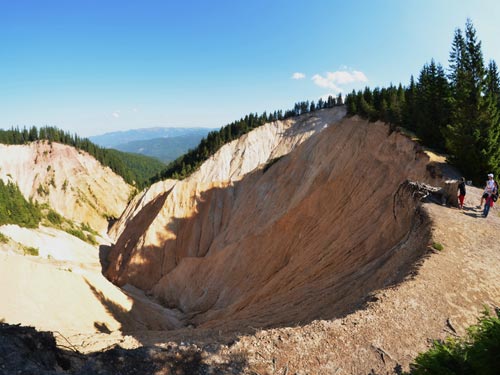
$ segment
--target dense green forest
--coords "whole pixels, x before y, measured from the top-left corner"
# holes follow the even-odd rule
[[[5,144],[25,144],[40,140],[47,140],[50,142],[56,142],[68,145],[87,152],[99,161],[102,165],[110,167],[115,173],[123,177],[126,182],[140,188],[146,186],[148,179],[160,170],[164,168],[163,164],[154,159],[140,155],[130,154],[114,150],[103,148],[92,143],[89,139],[80,137],[75,134],[73,135],[55,127],[43,127],[39,129],[34,126],[28,129],[13,128],[9,130],[0,130],[0,143]]]
[[[163,168],[168,164],[198,145],[203,137],[207,135],[210,130],[206,130],[201,134],[196,133],[178,136],[174,136],[132,141],[114,146],[112,148],[120,151],[148,156],[159,160],[164,163]],[[156,173],[154,173],[147,177],[150,177]]]
[[[40,208],[32,202],[26,200],[20,191],[17,185],[10,181],[6,183],[0,178],[0,225],[9,224],[15,224],[29,228],[37,228],[42,216]]]
[[[447,153],[451,163],[455,164],[466,176],[478,185],[485,181],[487,173],[493,172],[496,176],[500,171],[500,79],[496,63],[492,60],[486,65],[483,59],[481,44],[478,40],[472,22],[468,20],[463,31],[456,28],[450,54],[448,73],[441,65],[433,60],[423,66],[416,82],[412,76],[408,87],[371,88],[348,94],[345,100],[349,116],[356,114],[374,121],[379,120],[414,131],[425,145]]]
[[[188,176],[192,173],[206,160],[216,152],[225,144],[234,140],[267,122],[282,120],[323,109],[343,105],[343,99],[341,93],[336,98],[329,96],[327,100],[319,99],[317,103],[313,101],[305,101],[296,103],[293,109],[284,111],[280,110],[268,114],[265,112],[260,115],[251,113],[242,118],[223,127],[219,130],[210,132],[207,137],[202,139],[198,146],[167,165],[166,169],[159,173],[150,180],[151,183],[168,178],[182,179]]]
[[[148,184],[148,180],[153,176],[165,169],[165,164],[157,159],[149,156],[133,153],[120,151],[115,149],[106,149],[110,154],[121,160],[127,169],[132,172],[138,188],[143,188]]]

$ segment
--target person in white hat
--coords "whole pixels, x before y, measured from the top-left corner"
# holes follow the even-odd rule
[[[494,175],[491,173],[489,174],[488,175],[488,180],[486,181],[486,185],[482,196],[479,208],[481,208],[485,199],[486,199],[494,193],[495,187]]]

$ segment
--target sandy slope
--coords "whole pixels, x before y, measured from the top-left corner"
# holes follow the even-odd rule
[[[10,238],[9,243],[0,245],[0,295],[2,299],[0,306],[0,318],[8,323],[30,325],[42,330],[58,331],[66,336],[85,333],[154,329],[171,329],[180,326],[175,312],[169,311],[149,302],[136,291],[125,292],[112,284],[102,275],[98,249],[64,232],[52,228],[28,229],[9,225],[0,227],[2,233]],[[24,255],[18,244],[39,248],[39,256]]]
[[[65,217],[81,223],[86,222],[99,232],[106,232],[108,224],[105,216],[118,217],[126,206],[130,194],[131,188],[123,179],[112,172],[110,168],[104,167],[95,159],[85,152],[79,151],[72,147],[56,143],[34,142],[28,145],[0,145],[0,176],[4,181],[11,180],[17,183],[26,199],[32,198],[41,203],[47,203],[54,209]]]

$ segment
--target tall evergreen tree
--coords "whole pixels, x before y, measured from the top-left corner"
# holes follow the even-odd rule
[[[452,156],[453,161],[466,175],[471,177],[476,183],[480,183],[489,171],[497,171],[498,167],[495,162],[498,158],[494,143],[498,125],[497,106],[491,103],[491,95],[486,95],[487,89],[484,64],[481,48],[481,42],[477,40],[476,31],[471,21],[467,20],[464,38],[459,28],[456,30],[450,55],[450,78],[453,95],[452,106],[452,113],[449,125],[446,130],[446,145]]]
[[[402,121],[403,127],[413,131],[417,130],[416,129],[415,120],[417,111],[416,104],[417,90],[413,75],[412,75],[410,79],[410,85],[406,89],[404,93],[405,97],[404,103],[402,111]]]
[[[500,77],[497,66],[494,60],[491,60],[488,65],[486,76],[486,94],[492,94],[496,99],[497,105],[500,109]]]
[[[428,146],[444,149],[445,144],[443,132],[450,119],[450,92],[448,82],[444,70],[440,64],[436,64],[433,59],[429,65],[425,65],[420,74],[416,92],[416,103],[418,110],[415,114],[415,128],[417,133]]]

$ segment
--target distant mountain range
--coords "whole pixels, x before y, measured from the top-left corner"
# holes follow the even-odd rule
[[[135,129],[124,131],[106,133],[101,135],[88,137],[93,142],[104,147],[116,149],[121,151],[135,153],[157,158],[165,163],[169,163],[188,151],[189,149],[197,146],[202,138],[214,129],[208,128],[169,128],[155,127],[153,128]]]

